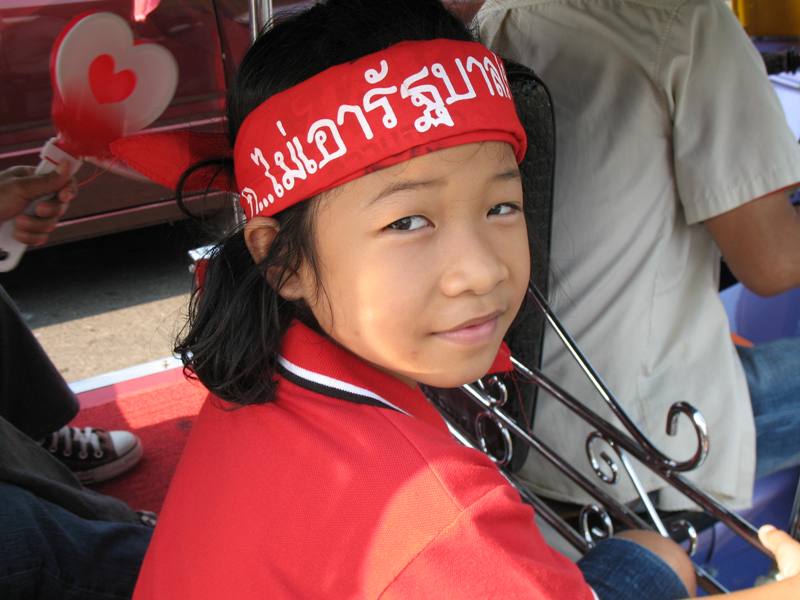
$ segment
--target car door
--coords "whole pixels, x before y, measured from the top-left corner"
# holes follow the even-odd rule
[[[39,148],[54,132],[50,119],[51,89],[49,66],[51,47],[62,29],[75,17],[89,11],[106,11],[118,14],[128,21],[136,39],[161,44],[173,54],[179,66],[179,82],[172,102],[150,130],[192,129],[197,130],[220,130],[224,128],[223,115],[226,81],[249,44],[248,6],[245,0],[5,0],[0,8],[0,169],[19,164],[37,165]],[[78,175],[81,192],[50,239],[53,244],[182,218],[172,191],[122,173],[112,162],[99,166],[85,163]],[[222,195],[199,195],[188,199],[194,211],[208,213],[226,204]]]

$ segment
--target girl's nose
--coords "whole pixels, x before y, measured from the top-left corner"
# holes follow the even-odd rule
[[[500,283],[508,278],[510,274],[508,266],[490,240],[478,235],[469,235],[465,233],[449,236],[448,242],[442,246],[444,267],[440,281],[440,286],[444,295],[453,297],[466,293],[481,295],[489,293]]]

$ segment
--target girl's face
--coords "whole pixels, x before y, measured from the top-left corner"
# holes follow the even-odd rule
[[[320,196],[313,218],[320,287],[307,267],[281,292],[285,295],[306,300],[323,331],[351,352],[406,381],[442,387],[454,387],[478,379],[489,370],[504,335],[520,307],[527,288],[530,270],[529,253],[520,176],[511,146],[497,141],[464,145],[423,155],[392,167],[371,173]]]

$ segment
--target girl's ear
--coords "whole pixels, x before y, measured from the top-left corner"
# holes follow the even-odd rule
[[[244,229],[244,236],[246,245],[255,263],[260,263],[265,259],[274,240],[280,229],[278,221],[272,218],[264,217],[255,217],[248,222]],[[286,278],[278,291],[279,295],[287,300],[298,300],[305,297],[303,283],[299,274],[293,274]],[[280,276],[272,269],[268,269],[266,276],[270,285],[274,288],[277,284],[276,279]]]
[[[255,217],[248,222],[244,229],[244,236],[246,245],[255,263],[257,264],[263,261],[267,256],[269,249],[279,230],[279,224],[276,219],[265,217]]]

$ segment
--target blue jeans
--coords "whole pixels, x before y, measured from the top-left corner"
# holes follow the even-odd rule
[[[592,588],[600,600],[675,600],[688,598],[688,592],[679,577],[663,560],[647,549],[629,540],[612,538],[600,542],[577,563],[586,581]]]
[[[150,527],[138,524],[84,519],[17,486],[0,481],[0,598],[7,600],[61,599],[70,600],[113,600],[130,598],[144,554],[153,531]]]
[[[755,422],[756,436],[756,477],[762,477],[786,468],[800,464],[800,337],[792,337],[757,345],[752,348],[737,348],[747,380]]]

